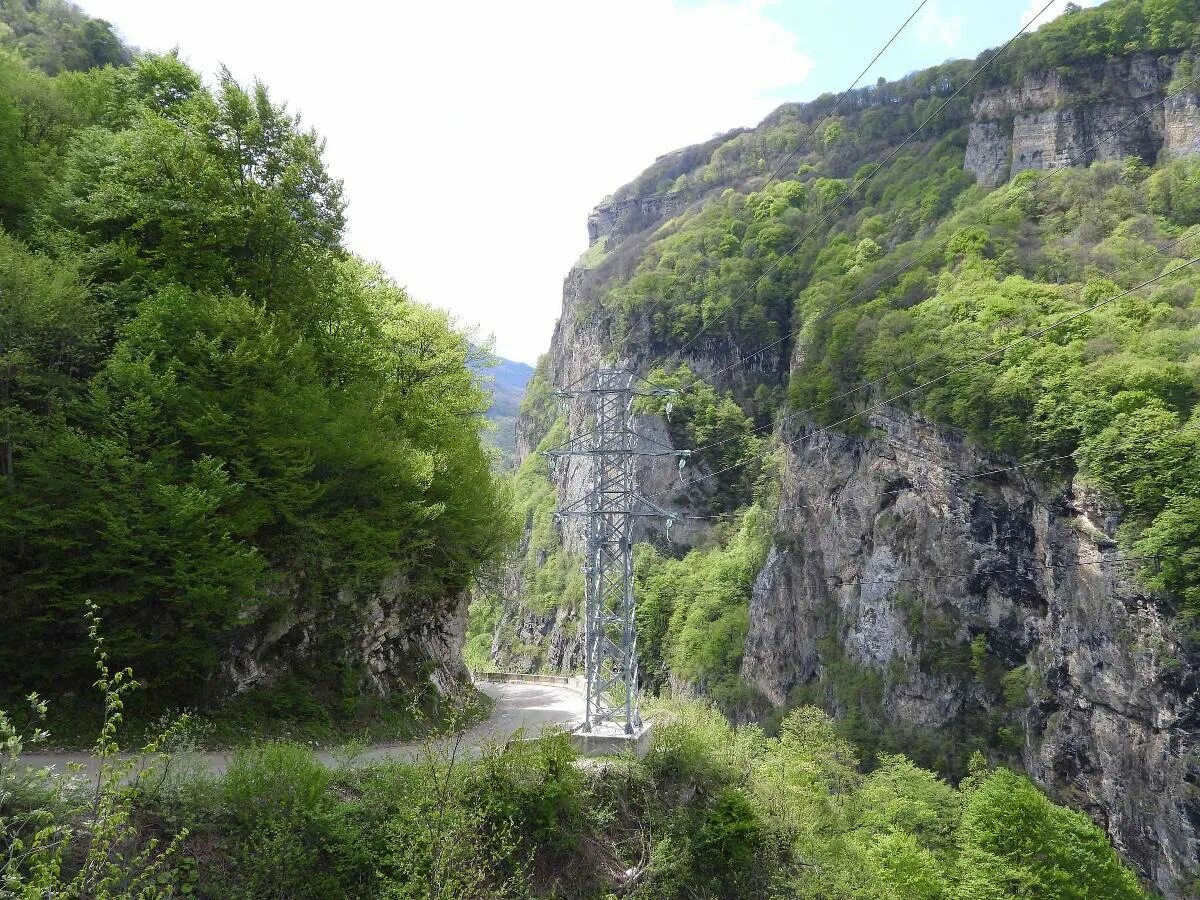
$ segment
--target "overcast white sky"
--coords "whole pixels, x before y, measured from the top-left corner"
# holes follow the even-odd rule
[[[87,12],[113,22],[129,42],[144,49],[166,50],[178,45],[183,56],[211,77],[223,62],[242,81],[258,77],[327,138],[329,168],[346,182],[351,249],[380,263],[418,299],[451,310],[461,325],[495,337],[499,354],[531,363],[546,349],[561,299],[562,278],[586,246],[586,215],[593,205],[666,152],[739,125],[753,125],[781,102],[844,88],[917,4],[918,0],[865,0],[858,15],[846,17],[851,0],[588,0],[460,0],[320,3],[264,0],[77,0]],[[1014,33],[1032,0],[944,0],[930,3],[908,34],[867,78],[867,83],[1000,43]]]

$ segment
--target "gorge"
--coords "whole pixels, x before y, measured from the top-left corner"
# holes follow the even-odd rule
[[[535,369],[494,356],[490,343],[351,248],[346,187],[327,164],[324,139],[263,84],[124,43],[114,26],[63,0],[0,0],[0,742],[0,898],[584,900],[1028,900],[1200,898],[1200,0],[1113,0],[1086,8],[1057,2],[1047,22],[984,54],[775,109],[760,122],[663,155],[583,216],[588,248],[566,275],[552,342]],[[465,236],[488,187],[535,205],[583,165],[566,152],[532,184],[503,168],[534,145],[530,123],[585,121],[600,142],[629,125],[568,98],[575,121],[520,91],[480,119],[481,103],[429,103],[446,72],[496,78],[461,31],[491,4],[442,33],[429,5],[364,6],[386,52],[369,80],[317,78],[349,110],[355,132],[404,199],[384,218],[412,267],[453,250],[446,300],[468,265],[501,281]],[[632,371],[657,389],[608,406],[663,453],[636,462],[637,491],[661,509],[606,537],[637,598],[636,628],[620,619],[651,728],[629,744],[581,739],[584,614],[589,516],[559,514],[592,487],[593,400],[571,391],[609,366]],[[318,22],[282,3],[280,19],[228,16],[253,47],[308,54],[356,10],[327,10]],[[421,103],[398,105],[394,36],[376,26],[395,13],[447,68],[401,86]],[[394,114],[403,108],[469,124],[503,152],[468,174],[445,137]],[[673,16],[744,14],[777,35],[761,4],[661,2]],[[531,284],[485,284],[481,299],[520,324]],[[557,19],[556,42],[529,44],[538,86],[576,36]],[[433,184],[455,227],[439,227],[403,192]],[[637,4],[588,7],[621,34],[638,33]],[[503,253],[537,255],[513,220],[503,230]],[[606,489],[629,502],[626,469]]]
[[[643,409],[639,428],[680,448],[729,440],[725,458],[703,453],[687,487],[666,467],[641,470],[641,489],[678,513],[669,543],[656,523],[640,534],[654,549],[639,557],[641,669],[649,688],[711,696],[733,718],[765,720],[801,702],[823,706],[861,746],[901,753],[958,778],[972,749],[1025,771],[1057,800],[1088,812],[1150,883],[1169,897],[1191,896],[1200,857],[1200,655],[1191,616],[1142,556],[1151,515],[1096,471],[1112,462],[1090,444],[1128,403],[1158,407],[1147,379],[1119,371],[1115,356],[1175,328],[1180,340],[1156,358],[1166,369],[1193,359],[1196,275],[1161,290],[1136,319],[1111,319],[1051,342],[1053,354],[1026,346],[983,379],[958,378],[902,403],[876,405],[971,356],[965,352],[928,364],[942,341],[985,351],[1022,333],[1009,316],[1045,327],[1072,297],[1130,286],[1187,260],[1197,243],[1145,260],[1198,220],[1167,213],[1160,195],[1171,171],[1196,172],[1200,125],[1192,50],[1156,48],[1103,56],[1080,46],[1110,5],[1067,15],[1013,52],[1021,61],[950,104],[886,171],[872,169],[971,69],[955,63],[855,93],[838,109],[833,98],[782,107],[760,124],[666,156],[594,209],[587,223],[591,248],[566,278],[561,317],[517,425],[525,524],[522,554],[500,592],[475,601],[472,637],[476,657],[512,670],[569,672],[581,666],[582,532],[551,517],[555,497],[580,497],[589,474],[578,464],[547,471],[537,452],[585,429],[590,410],[576,403],[561,413],[551,394],[612,359],[654,378],[706,379],[714,387],[706,406],[678,404],[672,422]],[[674,560],[718,567],[743,551],[738,512],[758,534],[724,592],[688,581],[663,589]],[[712,475],[760,454],[749,476]],[[1090,390],[1121,401],[1085,413]],[[862,396],[843,399],[862,374],[877,380]],[[822,426],[866,408],[860,418],[831,432]],[[1188,422],[1195,388],[1171,421]],[[834,318],[829,310],[848,296],[859,303]],[[1062,388],[1072,366],[1087,384]]]

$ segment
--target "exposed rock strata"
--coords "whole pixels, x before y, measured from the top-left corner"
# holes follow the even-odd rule
[[[1030,74],[1018,85],[983,92],[972,104],[976,121],[971,125],[964,166],[983,186],[994,187],[1025,170],[1044,170],[1136,156],[1151,164],[1161,156],[1172,157],[1200,151],[1200,117],[1195,86],[1163,103],[1180,58],[1141,55],[1109,60],[1072,74],[1055,71]]]
[[[439,609],[430,609],[427,600],[415,605],[406,579],[398,574],[382,582],[376,591],[364,595],[344,588],[330,598],[318,595],[293,578],[277,589],[289,596],[286,612],[247,633],[228,652],[220,674],[233,694],[273,681],[290,670],[318,660],[349,666],[359,674],[359,692],[384,698],[411,689],[416,681],[426,681],[442,694],[469,677],[461,658],[468,610],[465,591],[447,599]]]
[[[965,718],[1006,712],[1005,699],[970,670],[972,639],[982,636],[998,672],[1025,666],[1026,704],[1012,716],[1024,730],[1015,754],[1029,775],[1059,799],[1086,810],[1108,830],[1120,850],[1169,897],[1184,896],[1200,857],[1200,676],[1170,623],[1170,612],[1136,585],[1112,536],[1118,519],[1063,477],[1040,481],[1030,469],[965,480],[962,476],[1011,466],[969,446],[957,435],[903,413],[891,413],[872,422],[884,435],[869,441],[824,433],[802,441],[787,459],[775,546],[754,590],[742,676],[779,705],[795,687],[824,679],[833,655],[883,677],[882,707],[889,727],[955,733]],[[964,672],[947,663],[954,658],[968,663]]]
[[[683,209],[687,202],[682,196],[675,194],[666,194],[629,199],[607,201],[597,205],[590,214],[587,222],[589,245],[593,245],[602,238],[620,238],[657,223]]]

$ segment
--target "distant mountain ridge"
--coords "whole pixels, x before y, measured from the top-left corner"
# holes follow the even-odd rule
[[[506,467],[510,466],[516,458],[515,424],[526,389],[534,373],[534,368],[528,364],[492,355],[493,365],[475,363],[471,368],[484,379],[485,387],[492,392],[492,403],[485,417],[494,425],[489,439],[501,452],[502,460]]]

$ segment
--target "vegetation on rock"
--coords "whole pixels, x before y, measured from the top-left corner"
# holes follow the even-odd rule
[[[1200,563],[1188,549],[1200,530],[1197,400],[1200,394],[1196,330],[1200,321],[1200,267],[1186,264],[1200,253],[1200,215],[1193,202],[1200,174],[1196,157],[1160,161],[1152,167],[1136,158],[1053,173],[1026,172],[995,192],[978,186],[962,168],[973,99],[989,86],[1015,84],[1028,73],[1085,71],[1103,58],[1142,52],[1170,53],[1179,83],[1190,80],[1200,11],[1194,0],[1115,0],[1094,9],[1071,11],[1017,42],[960,95],[948,100],[984,60],[953,62],[851,94],[835,112],[832,97],[782,107],[757,127],[693,149],[683,175],[673,153],[613,197],[666,193],[695,200],[655,229],[606,244],[606,255],[588,275],[597,287],[578,315],[614,332],[617,347],[654,362],[686,348],[685,356],[736,364],[742,354],[773,346],[778,365],[766,353],[728,388],[699,382],[687,366],[653,372],[657,381],[685,387],[668,426],[678,447],[707,447],[691,462],[702,477],[704,514],[751,508],[759,458],[773,421],[809,422],[861,433],[866,424],[854,415],[892,396],[929,419],[957,427],[980,445],[1021,459],[1072,458],[1081,478],[1125,510],[1122,543],[1129,555],[1148,557],[1141,576],[1148,586],[1168,591],[1185,631],[1200,617]],[[657,639],[643,643],[643,669],[666,680],[673,669]],[[672,561],[647,553],[638,569],[646,585],[666,576]],[[806,133],[821,127],[770,184],[760,186]],[[884,167],[877,164],[926,120],[915,139]],[[718,643],[731,619],[719,614],[706,622]],[[736,678],[738,654],[730,653],[719,682]],[[672,605],[693,603],[692,594],[679,591]]]
[[[436,629],[474,576],[500,556],[510,537],[506,499],[479,438],[488,397],[466,365],[470,347],[444,315],[414,302],[382,272],[344,250],[342,186],[325,170],[321,141],[257,85],[245,89],[226,74],[211,91],[176,56],[139,56],[131,65],[47,75],[30,67],[19,52],[0,50],[0,467],[0,592],[6,599],[6,626],[0,633],[0,685],[10,692],[30,683],[55,683],[68,692],[88,683],[90,662],[79,613],[90,597],[107,620],[112,655],[135,668],[164,705],[204,704],[234,686],[226,665],[234,648],[337,613],[343,627],[315,628],[303,647],[283,651],[310,668],[354,666],[352,624],[385,592],[400,606],[391,627],[405,635]],[[16,25],[50,15],[59,6],[17,4]],[[353,695],[366,685],[351,671]]]

